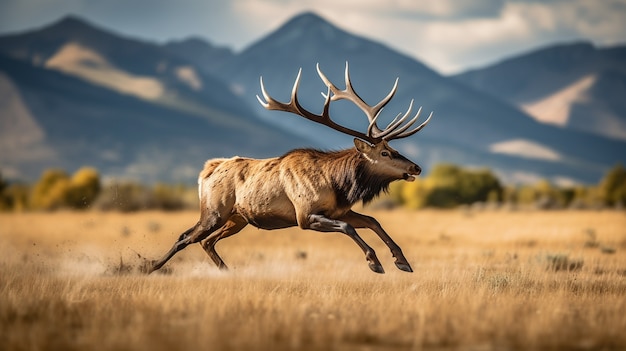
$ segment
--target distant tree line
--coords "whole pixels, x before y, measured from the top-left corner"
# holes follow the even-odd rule
[[[604,208],[608,207],[623,208],[626,203],[626,169],[621,165],[614,166],[597,185],[589,186],[578,185],[570,187],[559,187],[545,180],[532,184],[513,186],[503,185],[494,173],[487,169],[470,169],[450,164],[439,164],[426,176],[417,178],[414,182],[393,182],[387,200],[392,205],[417,209],[429,207],[440,208],[454,208],[460,206],[485,206],[498,207],[503,206],[547,209],[556,208]],[[87,209],[133,211],[150,209],[175,210],[197,207],[198,200],[195,186],[158,183],[150,186],[133,182],[111,182],[103,187],[99,171],[85,166],[71,175],[62,170],[52,169],[44,171],[38,181],[33,184],[9,183],[0,175],[0,211],[46,211],[62,209],[82,210]]]
[[[489,169],[468,169],[449,164],[440,164],[435,166],[428,176],[419,178],[412,182],[400,182],[392,183],[390,195],[393,202],[414,209],[429,207],[442,208],[452,208],[462,205],[481,205],[494,207],[504,206],[546,209],[557,208],[600,208],[613,207],[622,208],[626,203],[626,169],[621,165],[614,166],[603,178],[598,185],[593,186],[577,185],[569,187],[559,187],[546,180],[541,180],[533,184],[529,184],[513,186],[509,185],[505,186],[499,180]]]
[[[9,184],[0,176],[0,209],[7,210],[53,210],[63,208],[84,209],[90,206],[100,193],[100,177],[96,169],[90,168],[82,168],[70,177],[65,171],[56,169],[46,170],[35,184],[31,186],[19,183]]]
[[[159,183],[150,186],[128,181],[114,182],[103,186],[99,172],[95,168],[86,167],[78,170],[71,176],[63,170],[51,169],[44,171],[38,181],[31,185],[20,183],[9,184],[0,173],[0,211],[49,211],[61,209],[83,210],[85,209],[114,210],[126,212],[151,209],[174,210],[197,207],[197,196],[195,187],[179,184],[172,185]]]

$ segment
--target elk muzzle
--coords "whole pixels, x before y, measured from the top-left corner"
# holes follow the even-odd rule
[[[412,182],[416,179],[414,178],[420,174],[421,174],[421,169],[418,165],[414,164],[412,165],[411,165],[406,173],[404,173],[403,178],[405,181]]]

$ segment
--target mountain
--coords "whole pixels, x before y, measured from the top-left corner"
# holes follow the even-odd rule
[[[382,44],[348,33],[311,12],[295,17],[245,50],[221,60],[210,44],[197,40],[159,44],[126,37],[73,17],[67,17],[49,26],[28,32],[0,37],[0,168],[5,176],[34,180],[42,169],[57,166],[71,171],[83,165],[97,166],[106,177],[132,177],[147,181],[191,181],[206,158],[238,155],[256,157],[277,156],[295,147],[351,148],[351,138],[297,116],[263,109],[254,96],[260,93],[259,76],[263,76],[266,88],[274,98],[287,101],[299,67],[303,68],[299,97],[304,107],[319,114],[324,100],[319,93],[327,90],[315,71],[315,63],[342,89],[345,63],[349,60],[352,82],[359,95],[373,105],[389,92],[396,77],[400,77],[398,92],[380,116],[380,126],[406,110],[412,98],[427,113],[435,111],[430,124],[415,136],[391,142],[393,146],[427,170],[436,162],[448,162],[468,166],[491,167],[505,181],[525,181],[546,178],[554,181],[595,183],[617,162],[626,163],[626,141],[538,122],[512,103],[453,78],[442,76],[421,63]],[[367,123],[361,112],[349,103],[337,101],[330,107],[333,119],[346,126],[364,131]],[[620,84],[620,80],[603,83],[614,88]],[[612,54],[621,58],[624,53],[616,49]],[[602,85],[597,93],[608,91]]]
[[[346,60],[350,62],[350,72],[355,89],[363,99],[373,105],[388,93],[396,77],[400,77],[398,92],[380,118],[389,120],[399,112],[404,112],[412,98],[427,113],[434,110],[434,116],[429,125],[416,136],[394,142],[400,150],[426,168],[436,162],[452,162],[464,165],[492,167],[506,180],[526,179],[530,176],[589,182],[595,182],[617,161],[626,161],[625,142],[539,123],[511,104],[496,97],[439,74],[413,59],[376,42],[348,33],[312,13],[305,13],[295,17],[230,60],[217,74],[248,102],[252,102],[255,95],[260,93],[258,76],[262,76],[268,92],[278,100],[287,101],[299,67],[303,68],[299,97],[303,106],[314,112],[320,113],[323,101],[319,91],[327,91],[315,71],[315,64],[319,62],[322,70],[339,88],[343,87],[343,72]],[[349,146],[352,139],[295,116],[273,111],[265,111],[254,102],[253,107],[267,120],[291,129],[302,135],[313,135],[324,144],[333,147]],[[347,103],[337,103],[330,108],[334,119],[350,127],[365,130],[366,123],[361,113]]]
[[[626,141],[626,62],[626,46],[599,49],[585,42],[552,46],[514,57],[484,68],[469,71],[452,77],[458,81],[516,105],[540,122],[593,133]]]
[[[185,60],[156,44],[123,37],[95,26],[76,17],[69,16],[48,27],[22,34],[0,37],[0,52],[14,58],[30,62],[34,65],[56,70],[80,77],[95,84],[158,103],[173,106],[187,105],[195,107],[202,105],[233,109],[242,106],[238,100],[219,79],[205,73],[190,62]],[[249,110],[240,109],[237,113],[248,113]]]
[[[83,165],[95,166],[107,177],[130,177],[148,181],[193,181],[206,158],[232,156],[236,154],[257,157],[273,156],[302,144],[302,138],[298,138],[258,119],[254,112],[219,79],[206,73],[192,63],[173,55],[159,45],[128,38],[106,31],[74,17],[68,17],[48,27],[24,33],[0,37],[0,168],[5,176],[28,180],[35,180],[42,170],[49,167],[60,167],[71,171]]]
[[[172,54],[192,63],[206,72],[212,74],[216,72],[227,62],[235,56],[234,52],[230,48],[224,47],[217,47],[200,38],[194,37],[182,40],[169,41],[162,46]]]

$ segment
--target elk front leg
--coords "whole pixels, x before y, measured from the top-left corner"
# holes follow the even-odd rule
[[[369,262],[369,266],[372,271],[376,273],[384,273],[384,270],[374,251],[357,233],[353,226],[343,221],[331,219],[321,215],[308,215],[308,228],[311,229],[322,232],[341,232],[347,235],[355,241],[365,254],[366,260]]]
[[[395,260],[395,265],[401,270],[408,272],[413,272],[412,268],[404,256],[401,249],[384,230],[377,220],[374,218],[357,213],[353,211],[350,211],[340,219],[344,220],[355,228],[369,228],[377,234],[389,248]]]

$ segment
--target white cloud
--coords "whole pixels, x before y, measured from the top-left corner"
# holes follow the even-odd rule
[[[247,18],[250,30],[263,33],[275,29],[295,14],[305,11],[315,11],[330,21],[348,31],[380,41],[402,52],[413,56],[442,73],[450,73],[491,63],[503,57],[514,55],[556,42],[584,39],[603,44],[624,42],[622,33],[626,33],[626,0],[612,0],[597,2],[583,0],[553,1],[455,0],[426,1],[394,0],[383,2],[375,0],[351,0],[343,1],[329,0],[307,1],[283,0],[236,0],[233,7],[239,16]]]
[[[232,0],[182,0],[176,3],[165,0],[111,0],[104,2],[85,0],[2,0],[0,4],[0,32],[21,30],[48,23],[67,13],[79,14],[122,33],[149,39],[163,40],[193,35],[200,35],[218,43],[241,49],[264,36],[295,15],[304,11],[314,11],[345,30],[380,41],[401,52],[414,56],[441,73],[450,73],[495,62],[504,57],[511,56],[553,43],[585,39],[604,46],[626,42],[626,0],[556,0],[550,1],[528,0],[447,0],[429,1],[395,0],[384,1],[374,0]]]
[[[450,0],[428,1],[399,0],[388,2],[382,6],[378,1],[379,6],[378,11],[392,13],[399,17],[412,17],[416,19],[444,19],[455,20],[467,18],[481,17],[490,17],[497,16],[504,5],[505,0]]]
[[[546,160],[549,161],[557,161],[561,159],[559,153],[542,144],[530,140],[520,139],[514,139],[500,142],[490,145],[489,150],[490,152],[517,156],[525,158]]]

